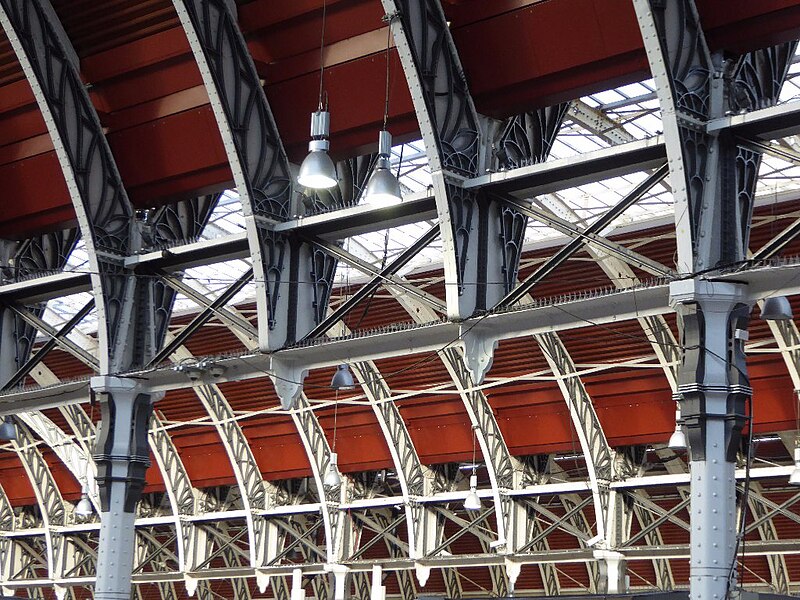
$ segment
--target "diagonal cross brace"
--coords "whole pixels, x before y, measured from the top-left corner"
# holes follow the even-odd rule
[[[520,300],[537,284],[559,266],[583,247],[584,241],[580,237],[576,237],[559,250],[554,256],[530,275],[500,301],[498,307],[504,307],[512,305]],[[638,185],[624,198],[590,225],[583,233],[588,234],[598,234],[631,206],[637,202],[657,184],[664,179],[669,172],[669,166],[663,165]]]
[[[94,306],[94,299],[91,299],[66,323],[39,348],[11,377],[6,384],[2,387],[2,391],[8,390],[23,382],[26,377],[45,357],[59,342],[64,340],[67,334],[74,329],[91,310]]]
[[[656,276],[671,276],[675,274],[673,270],[660,263],[622,245],[612,241],[598,234],[589,232],[568,221],[557,216],[553,213],[529,204],[512,196],[506,196],[501,199],[508,205],[521,213],[546,224],[573,238],[581,239],[584,244],[592,244],[600,247],[609,253],[619,258],[625,262],[633,265]],[[549,260],[555,260],[555,256]]]
[[[181,278],[161,270],[155,272],[165,283],[176,291],[186,296],[205,309],[210,309],[213,305],[213,301],[210,301],[207,296],[184,282]],[[215,315],[219,320],[233,328],[237,329],[254,340],[257,339],[257,330],[247,319],[230,311],[222,306],[218,306],[214,310]]]
[[[67,338],[62,333],[62,332],[57,330],[29,311],[21,307],[13,305],[9,305],[10,309],[21,318],[40,331],[48,335],[53,343],[60,346],[65,350],[95,370],[99,368],[98,360],[88,352]],[[87,314],[95,302],[91,302],[90,304],[83,307],[80,312],[86,311]],[[65,325],[64,329],[76,319],[73,318],[70,322]],[[71,330],[78,323],[76,322],[68,329]]]
[[[338,245],[315,236],[310,236],[305,239],[336,258],[368,275],[383,281],[384,285],[397,287],[400,291],[414,296],[440,313],[446,313],[445,303],[435,296],[419,288],[410,282],[393,274],[386,275],[379,269],[345,250]]]
[[[440,230],[439,225],[434,225],[413,244],[380,271],[378,275],[364,285],[336,310],[332,312],[306,336],[306,340],[323,335],[339,321],[360,302],[369,296],[385,279],[394,274],[404,266],[425,247],[438,237]]]
[[[201,327],[213,318],[217,313],[218,309],[226,304],[253,279],[253,270],[249,269],[221,294],[204,310],[200,313],[188,324],[167,344],[162,349],[148,364],[148,368],[159,364],[165,360],[179,348],[192,335]]]

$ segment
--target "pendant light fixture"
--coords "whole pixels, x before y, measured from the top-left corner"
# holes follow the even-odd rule
[[[469,487],[469,491],[466,497],[463,505],[466,510],[473,511],[481,510],[482,504],[480,498],[477,493],[477,478],[476,447],[476,436],[475,432],[476,426],[473,426],[472,431],[473,450],[472,465],[472,473],[470,477]]]
[[[681,450],[686,449],[687,446],[686,439],[681,422],[681,412],[679,404],[676,409],[675,418],[675,429],[668,442],[668,448],[675,450]]]
[[[5,441],[12,441],[17,439],[16,428],[13,421],[13,418],[9,415],[10,416],[5,416],[3,421],[0,425],[0,440]]]
[[[89,499],[87,490],[86,485],[82,485],[82,492],[80,500],[77,504],[75,510],[76,515],[83,518],[87,518],[93,514],[93,507]]]
[[[341,484],[341,476],[338,469],[338,456],[336,450],[338,415],[338,394],[340,389],[351,389],[353,385],[353,378],[346,364],[339,365],[331,383],[331,387],[335,390],[334,417],[333,430],[333,443],[329,461],[323,479],[323,486],[330,488],[338,488]],[[348,382],[350,387],[345,387]]]
[[[385,55],[386,67],[384,114],[383,127],[379,134],[378,153],[377,161],[367,185],[365,192],[365,202],[370,205],[385,206],[396,204],[402,201],[402,195],[400,185],[396,176],[392,173],[390,160],[392,144],[391,134],[387,130],[389,104],[390,64],[391,18],[389,20]]]
[[[326,487],[334,488],[341,486],[341,477],[338,468],[338,456],[336,452],[332,452],[330,456],[330,460],[324,476],[323,483]]]
[[[299,184],[309,189],[328,189],[337,185],[337,178],[335,165],[327,153],[329,148],[330,116],[323,101],[324,93],[324,50],[326,15],[326,2],[323,0],[320,49],[320,67],[318,109],[311,116],[311,139],[309,143],[309,153],[301,165],[297,179]]]
[[[761,320],[770,321],[791,320],[793,317],[791,305],[786,296],[773,296],[765,299],[762,305],[760,315]]]
[[[355,384],[353,375],[347,364],[339,364],[331,382],[331,387],[335,390],[352,390]]]

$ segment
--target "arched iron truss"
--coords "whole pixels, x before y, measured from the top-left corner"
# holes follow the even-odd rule
[[[213,261],[214,242],[198,242],[218,197],[207,196],[137,212],[129,201],[103,129],[80,76],[80,62],[48,0],[0,0],[0,19],[42,112],[78,217],[79,228],[0,245],[0,399],[32,410],[15,416],[18,438],[6,448],[18,453],[39,507],[14,508],[0,488],[0,583],[6,589],[31,588],[34,596],[53,586],[59,596],[81,597],[80,587],[95,585],[95,571],[112,572],[123,584],[97,581],[106,594],[132,580],[140,597],[155,585],[162,598],[213,598],[216,580],[226,580],[236,598],[270,587],[273,596],[295,600],[298,579],[318,600],[338,599],[342,591],[364,599],[373,593],[368,577],[374,563],[385,577],[396,577],[399,598],[410,600],[425,589],[433,570],[451,599],[470,595],[463,568],[486,567],[491,588],[482,591],[507,597],[535,564],[541,587],[524,590],[551,595],[573,591],[622,592],[627,562],[653,565],[654,588],[667,590],[676,586],[671,561],[689,557],[689,544],[665,544],[662,526],[688,530],[689,478],[683,461],[658,448],[669,483],[648,481],[646,447],[612,448],[582,377],[589,369],[575,362],[559,333],[586,325],[637,318],[659,369],[683,407],[690,438],[704,425],[691,400],[710,375],[693,371],[666,318],[668,287],[642,281],[641,273],[672,278],[675,273],[664,265],[607,236],[604,229],[655,187],[671,185],[679,207],[678,270],[685,275],[746,254],[760,151],[742,142],[742,135],[767,139],[787,131],[769,119],[795,45],[753,52],[723,66],[708,50],[692,0],[665,9],[655,0],[634,0],[652,71],[659,85],[666,140],[634,141],[613,118],[579,100],[496,121],[477,113],[439,0],[382,0],[425,144],[433,185],[427,217],[437,224],[413,246],[377,268],[341,246],[341,240],[303,228],[302,213],[326,212],[312,216],[335,227],[336,212],[354,208],[374,163],[374,154],[341,163],[344,179],[330,196],[311,198],[296,187],[263,84],[238,25],[235,3],[227,0],[173,0],[173,6],[199,69],[241,201],[247,232],[226,255],[250,260],[250,269],[232,286],[210,301],[206,290],[181,278],[185,266]],[[516,457],[489,400],[487,378],[498,342],[514,337],[531,336],[540,348],[550,372],[530,375],[557,383],[580,448],[577,477],[558,466],[554,456]],[[459,397],[479,447],[488,486],[477,490],[485,505],[481,511],[463,511],[467,480],[456,466],[427,466],[397,403],[414,395],[393,389],[372,358],[435,351],[450,378],[437,389]],[[333,490],[323,483],[333,449],[317,415],[317,406],[301,390],[308,370],[348,361],[384,438],[400,493],[376,493],[375,474],[343,475],[343,484]],[[269,375],[306,452],[311,477],[287,482],[269,482],[220,383]],[[236,483],[218,488],[197,490],[169,431],[178,425],[150,407],[165,390],[190,386],[221,441]],[[796,591],[785,554],[798,552],[781,539],[773,517],[791,515],[796,499],[772,501],[759,480],[787,476],[791,467],[752,468],[747,505],[760,540],[748,541],[746,551],[766,556],[771,581],[755,590]],[[562,168],[565,182],[601,179],[611,160],[649,176],[603,216],[588,224],[536,176]],[[37,272],[59,275],[80,235],[89,258],[92,301],[58,330],[44,322]],[[547,275],[582,250],[602,269],[614,288],[606,293],[565,298],[566,314],[529,294]],[[185,342],[214,317],[242,342],[248,357],[216,357],[225,370],[217,381],[203,374],[196,383],[162,363],[197,364]],[[129,555],[109,569],[106,535],[95,518],[80,520],[64,500],[41,449],[46,448],[86,487],[106,529],[111,521],[128,532]],[[414,322],[388,331],[352,332],[342,320],[355,305],[383,286]],[[601,157],[577,158],[573,166],[545,163],[564,120],[570,119],[613,145]],[[530,219],[541,221],[570,237],[570,241],[526,275],[519,275],[525,229]],[[397,273],[422,248],[439,236],[443,243],[444,301],[413,279]],[[796,264],[747,269],[728,278],[748,282],[744,306],[777,291],[771,275],[781,268],[786,293],[798,293]],[[46,352],[55,347],[81,360],[100,376],[89,383],[60,382],[44,363]],[[769,323],[796,389],[800,388],[799,333],[794,322]],[[329,306],[337,265],[343,262],[371,279],[355,297]],[[35,408],[49,407],[45,394],[19,387],[29,377],[65,397],[59,408],[68,432]],[[200,313],[183,327],[168,331],[173,303],[179,293],[200,305]],[[717,202],[732,190],[713,190],[704,169],[734,169],[736,206]],[[167,491],[145,495],[137,507],[149,447]],[[714,299],[671,292],[688,326]],[[229,302],[243,287],[254,282],[257,325]],[[371,208],[354,229],[379,230],[393,225],[393,216]],[[95,390],[103,412],[102,433],[79,403]],[[98,338],[68,336],[92,312],[98,319]],[[731,86],[726,97],[731,114],[718,114],[715,72]],[[792,237],[752,251],[764,261],[778,255]],[[657,502],[659,486],[671,485],[680,499],[669,509]],[[137,423],[132,440],[121,438],[115,410]],[[723,157],[704,166],[692,161],[698,151],[714,148]],[[743,368],[728,392],[737,399],[748,386]],[[571,550],[553,550],[548,535],[568,535]],[[558,563],[585,562],[585,575],[565,574]],[[462,555],[457,549],[462,538],[474,539],[476,552]],[[797,107],[788,107],[779,117],[797,123]],[[736,304],[730,312],[746,330],[746,319]],[[3,295],[5,286],[35,290]],[[186,247],[184,258],[161,250]],[[377,544],[384,548],[380,558],[367,558]]]

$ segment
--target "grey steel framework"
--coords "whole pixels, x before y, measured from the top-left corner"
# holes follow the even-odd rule
[[[0,408],[16,422],[18,437],[11,447],[23,464],[38,504],[35,510],[14,510],[0,489],[0,587],[71,596],[81,587],[95,587],[97,598],[127,598],[156,588],[162,599],[187,594],[211,599],[215,580],[228,579],[237,599],[268,588],[276,598],[300,600],[304,577],[317,599],[340,598],[351,587],[355,596],[381,598],[387,577],[394,577],[402,600],[414,599],[437,569],[448,597],[463,597],[464,567],[488,567],[492,594],[506,596],[515,590],[523,569],[537,568],[541,586],[527,591],[553,595],[574,591],[610,592],[675,586],[670,560],[690,558],[693,598],[722,598],[736,582],[736,482],[747,478],[754,539],[742,549],[749,556],[766,556],[771,579],[753,589],[795,592],[785,556],[800,553],[796,540],[779,539],[774,517],[800,522],[793,510],[800,494],[773,501],[768,483],[789,476],[792,466],[741,467],[740,440],[750,388],[744,358],[750,308],[769,294],[800,294],[800,261],[774,260],[800,230],[795,222],[760,249],[748,244],[762,152],[800,162],[796,152],[769,143],[800,132],[800,103],[775,105],[797,45],[790,43],[731,59],[709,53],[693,1],[633,0],[662,109],[663,135],[637,141],[608,113],[579,100],[497,121],[477,114],[439,0],[382,0],[414,104],[432,182],[431,190],[390,209],[356,206],[375,159],[372,154],[341,162],[341,185],[326,195],[297,190],[263,88],[237,23],[234,3],[223,0],[173,0],[212,105],[241,202],[246,233],[200,240],[219,199],[211,195],[137,214],[130,204],[99,121],[80,78],[78,59],[48,0],[0,0],[0,21],[25,72],[52,138],[80,226],[17,243],[1,242],[0,301]],[[667,447],[655,448],[667,473],[645,475],[646,447],[611,448],[581,375],[623,365],[580,365],[571,357],[559,333],[624,320],[637,320],[654,354],[646,368],[659,368],[673,391],[691,445],[692,475]],[[556,380],[569,413],[584,471],[571,475],[551,456],[513,457],[485,394],[508,380],[486,379],[499,341],[531,336],[550,368],[525,379]],[[451,381],[442,389],[463,401],[489,485],[476,490],[485,506],[465,514],[466,480],[459,468],[424,465],[396,402],[423,392],[395,392],[374,362],[381,358],[434,352]],[[349,362],[388,446],[396,487],[386,485],[387,472],[344,475],[340,486],[327,486],[324,477],[335,452],[302,385],[309,370]],[[221,384],[268,376],[300,437],[313,475],[308,479],[275,483],[265,480]],[[152,407],[166,391],[191,387],[222,443],[237,485],[196,490],[169,433],[174,426]],[[603,235],[607,227],[658,187],[675,195],[677,271]],[[552,271],[584,249],[610,279],[610,288],[547,300],[534,300],[529,293]],[[557,194],[571,187],[640,171],[647,176],[591,224]],[[342,320],[356,305],[382,287],[407,311],[411,323],[375,331],[350,331]],[[395,257],[369,261],[347,245],[349,237],[427,221],[430,228]],[[184,343],[214,317],[247,348],[242,356],[194,357]],[[62,497],[41,448],[49,447],[87,491],[101,518],[81,519]],[[534,220],[567,235],[570,241],[520,279],[526,227]],[[443,245],[444,302],[401,271],[439,237]],[[244,274],[214,298],[182,274],[189,267],[246,258]],[[568,159],[547,160],[565,120],[593,133],[611,147]],[[43,361],[54,347],[74,356],[97,374],[89,380],[60,382]],[[797,390],[800,386],[797,326],[781,322],[770,327]],[[88,290],[92,298],[56,329],[43,318],[47,299]],[[356,295],[335,305],[330,299],[340,264],[368,278]],[[150,450],[166,487],[165,498],[141,494]],[[200,307],[188,324],[170,332],[173,303],[180,294]],[[252,282],[256,293],[257,327],[232,302]],[[79,238],[88,257],[89,273],[63,271]],[[661,528],[666,522],[691,532],[691,544],[665,544]],[[655,579],[641,586],[625,564],[650,561]],[[585,562],[587,585],[577,585],[559,566]],[[557,530],[575,540],[570,550],[551,549],[547,537]],[[80,405],[91,398],[103,411],[100,432]],[[464,535],[476,537],[482,551],[467,555],[455,551]],[[664,317],[675,309],[683,317],[680,345]],[[58,406],[70,430],[64,431],[39,411]],[[97,338],[79,332],[78,326],[91,313],[97,318]],[[654,500],[667,486],[678,498],[668,510]],[[367,557],[376,544],[384,545],[386,558]],[[20,387],[31,376],[40,387]],[[655,277],[641,282],[637,270]],[[680,516],[690,506],[690,523]]]

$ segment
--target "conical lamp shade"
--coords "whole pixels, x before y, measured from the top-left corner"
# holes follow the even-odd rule
[[[793,315],[791,306],[787,297],[783,296],[774,296],[765,299],[761,309],[760,318],[763,320],[791,320]]]
[[[353,389],[354,385],[354,378],[347,364],[339,364],[334,375],[331,382],[331,388],[339,390],[346,390]]]
[[[396,177],[391,171],[390,165],[387,159],[381,158],[371,176],[365,191],[365,202],[370,205],[377,206],[387,206],[396,204],[402,202],[402,195],[400,185]]]
[[[477,477],[474,473],[470,478],[470,490],[466,497],[463,505],[466,510],[479,510],[483,507],[481,501],[477,493]]]
[[[0,426],[0,440],[5,441],[9,441],[16,440],[17,438],[16,428],[11,417],[7,415]]]
[[[338,468],[338,458],[337,453],[331,453],[330,460],[323,479],[323,484],[328,487],[337,487],[341,485],[341,477]]]
[[[335,166],[332,160],[324,150],[314,150],[309,153],[301,165],[297,180],[299,184],[305,187],[313,189],[328,189],[337,185],[337,179]]]
[[[312,113],[309,149],[310,153],[301,165],[298,177],[298,183],[305,187],[313,189],[328,189],[334,187],[337,183],[337,178],[335,165],[327,153],[329,146],[328,140],[330,125],[330,116],[327,111],[319,110]]]
[[[677,426],[675,430],[671,436],[668,442],[668,448],[675,450],[683,450],[687,447],[685,434],[680,426]]]

